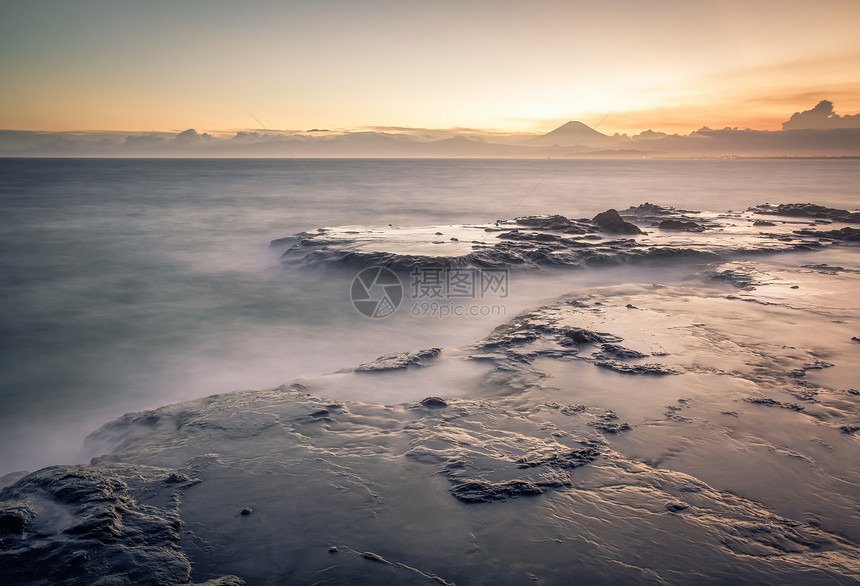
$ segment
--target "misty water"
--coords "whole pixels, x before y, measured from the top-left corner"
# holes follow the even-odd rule
[[[282,267],[270,240],[302,231],[345,224],[395,226],[483,222],[531,214],[553,213],[585,218],[611,207],[621,209],[647,201],[691,209],[724,211],[766,202],[813,202],[840,208],[859,206],[860,161],[766,160],[679,161],[519,160],[184,160],[1,159],[0,166],[0,473],[86,460],[81,450],[84,437],[104,422],[123,413],[232,390],[272,387],[298,378],[329,373],[388,352],[434,346],[455,347],[472,342],[517,313],[572,289],[629,282],[678,282],[695,269],[685,266],[521,273],[513,276],[502,314],[464,318],[417,318],[402,310],[387,320],[369,320],[355,311],[348,296],[354,273],[344,270],[323,272]],[[412,393],[375,395],[372,388],[352,389],[355,398],[390,403],[413,400],[433,389],[428,385]]]

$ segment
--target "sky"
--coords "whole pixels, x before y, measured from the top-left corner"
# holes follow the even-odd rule
[[[0,1],[0,129],[42,131],[176,131],[192,128],[208,131],[255,128],[280,129],[356,129],[374,127],[471,128],[516,132],[546,132],[569,120],[580,120],[604,133],[656,130],[685,133],[704,126],[778,130],[792,113],[809,109],[825,98],[832,101],[838,114],[860,113],[860,1],[729,0],[713,1],[635,0],[580,1],[318,0],[311,2],[196,0],[76,0]]]

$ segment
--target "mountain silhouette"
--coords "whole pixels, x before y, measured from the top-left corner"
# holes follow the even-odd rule
[[[602,142],[611,138],[608,136],[598,132],[580,121],[569,121],[563,125],[545,134],[530,141],[533,144],[548,146],[558,145],[563,146],[574,146],[583,142],[591,144]]]

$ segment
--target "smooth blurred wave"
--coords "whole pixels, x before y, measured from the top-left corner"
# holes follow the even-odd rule
[[[572,217],[589,217],[610,207],[623,208],[645,202],[721,212],[760,203],[808,201],[843,208],[859,207],[860,161],[771,160],[681,161],[417,160],[188,160],[0,159],[0,468],[0,473],[78,461],[83,437],[106,420],[122,413],[235,389],[272,387],[297,377],[332,371],[390,351],[467,344],[523,309],[571,289],[634,280],[680,279],[687,272],[681,267],[649,270],[628,268],[521,276],[513,284],[505,318],[418,320],[402,314],[384,322],[364,319],[349,304],[350,273],[284,270],[268,241],[304,230],[333,225],[414,225],[480,222],[536,213],[559,213]]]

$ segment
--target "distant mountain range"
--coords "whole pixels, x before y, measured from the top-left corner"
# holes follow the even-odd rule
[[[579,121],[570,121],[544,135],[491,133],[482,131],[413,129],[406,128],[341,132],[316,129],[305,131],[246,130],[230,134],[200,133],[193,129],[175,133],[69,132],[60,133],[0,130],[0,156],[197,157],[518,157],[532,158],[587,157],[614,158],[765,157],[860,157],[860,115],[835,115],[831,101],[824,100],[810,110],[794,113],[778,132],[734,128],[712,129],[704,127],[687,135],[670,134],[648,130],[632,136],[622,134],[606,135]]]

